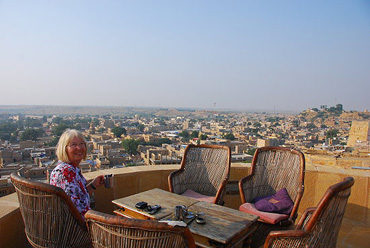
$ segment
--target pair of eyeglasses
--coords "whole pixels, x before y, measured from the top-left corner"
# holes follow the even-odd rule
[[[69,144],[69,147],[74,148],[78,147],[76,146],[81,147],[85,147],[86,145],[86,143],[82,142],[80,143],[73,143]]]

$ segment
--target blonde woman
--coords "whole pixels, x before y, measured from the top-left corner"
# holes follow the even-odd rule
[[[59,161],[56,167],[52,172],[50,178],[50,184],[62,188],[70,198],[82,216],[82,218],[89,209],[90,211],[90,198],[89,194],[98,187],[104,184],[104,176],[97,176],[89,185],[82,174],[79,165],[81,161],[86,159],[87,148],[86,147],[86,141],[82,133],[74,129],[67,129],[61,136],[58,142],[56,152]]]

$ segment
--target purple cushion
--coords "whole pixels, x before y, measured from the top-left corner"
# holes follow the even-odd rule
[[[268,196],[256,198],[254,200],[254,205],[257,210],[266,212],[284,214],[290,214],[292,210],[294,204],[285,188],[283,188],[275,193],[275,194]]]
[[[259,221],[271,224],[275,224],[281,221],[282,220],[289,218],[289,215],[283,214],[272,213],[260,211],[255,208],[254,204],[250,203],[243,203],[239,208],[239,210],[253,215],[259,216]]]

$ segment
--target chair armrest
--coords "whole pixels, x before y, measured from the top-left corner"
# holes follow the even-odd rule
[[[300,240],[304,241],[303,238],[304,237],[308,235],[308,233],[302,230],[288,230],[284,231],[274,231],[270,232],[266,239],[263,247],[265,248],[274,247],[301,247],[300,244]]]
[[[228,180],[228,178],[227,178],[223,180],[218,191],[217,192],[215,198],[215,202],[213,203],[220,205],[224,205],[224,203],[223,199],[226,194],[226,187]]]
[[[308,207],[302,215],[296,227],[296,230],[299,230],[304,228],[309,220],[311,219],[313,213],[316,209],[316,207],[310,207],[309,209]]]
[[[242,204],[246,203],[247,202],[252,202],[254,198],[253,197],[253,193],[252,195],[254,180],[254,175],[249,175],[247,176],[242,178],[239,182],[239,190],[241,198]]]
[[[170,173],[170,174],[168,177],[169,191],[177,194],[182,193],[187,189],[182,189],[182,185],[184,184],[185,179],[183,176],[184,171],[183,169],[179,169]]]

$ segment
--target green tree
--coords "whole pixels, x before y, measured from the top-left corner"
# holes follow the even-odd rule
[[[199,138],[202,140],[207,140],[208,138],[208,136],[204,134],[201,134]]]
[[[97,126],[100,124],[100,120],[96,118],[93,120],[94,125]]]
[[[30,129],[25,129],[22,133],[20,137],[20,140],[24,141],[26,140],[30,140],[37,141],[38,137],[40,137],[46,132],[42,129],[36,129],[28,128]]]
[[[17,125],[17,124],[7,121],[7,122],[1,124],[0,127],[0,139],[2,140],[15,141],[17,137],[16,138],[17,134],[16,133],[18,128]]]
[[[136,126],[138,127],[137,128],[142,132],[144,131],[145,125],[141,124],[140,124]]]
[[[64,119],[60,117],[57,117],[53,118],[52,122],[56,124],[60,124],[63,120]]]
[[[230,140],[235,140],[235,136],[231,133],[226,133],[228,134],[224,135],[224,138]]]
[[[75,123],[86,124],[90,123],[91,122],[91,118],[75,118],[74,121]]]
[[[199,131],[193,131],[190,136],[192,138],[198,138],[199,136]]]
[[[47,143],[44,144],[51,147],[58,145],[57,144],[59,140],[60,136],[55,136],[52,141],[51,141]]]
[[[112,130],[113,134],[117,137],[119,137],[117,138],[121,137],[122,134],[126,134],[126,129],[121,127],[114,127]]]
[[[61,136],[63,133],[67,128],[71,128],[72,127],[64,123],[62,123],[52,128],[52,134],[57,136]]]
[[[339,131],[340,130],[334,129],[330,129],[332,130],[327,131],[326,136],[328,138],[332,138],[337,137],[337,135]]]
[[[190,135],[188,131],[186,130],[185,130],[181,132],[180,131],[179,136],[180,136],[186,139],[189,139]]]
[[[24,126],[29,128],[32,127],[42,127],[42,123],[41,120],[31,118],[27,118],[24,122],[23,124]]]
[[[142,144],[145,145],[149,145],[159,147],[163,145],[161,144],[172,144],[172,141],[168,138],[160,138],[160,139],[153,141]],[[139,143],[140,145],[140,142]]]
[[[124,166],[129,167],[136,166],[136,164],[132,162],[127,164]]]
[[[309,129],[313,129],[316,128],[315,124],[313,123],[308,123],[306,127]]]
[[[134,155],[138,153],[137,149],[139,144],[139,142],[137,140],[133,139],[126,139],[122,141],[122,146],[125,150],[128,153],[132,155]]]
[[[334,107],[330,107],[328,110],[328,112],[330,112],[334,114],[335,115],[340,115],[343,111],[343,106],[342,104],[338,104]]]
[[[336,107],[337,110],[341,112],[343,111],[343,105],[341,104],[337,104]]]
[[[247,152],[247,154],[251,155],[255,155],[254,154],[256,150],[256,148],[249,148]]]

